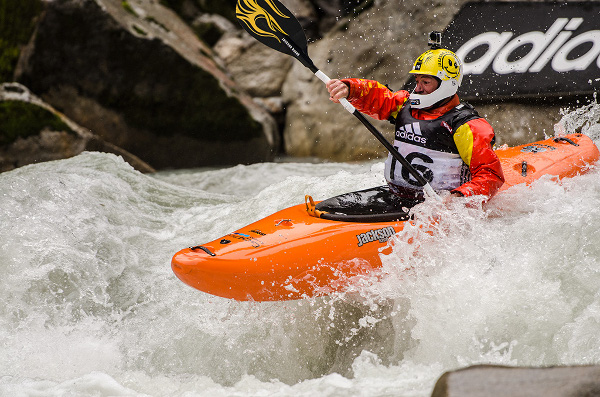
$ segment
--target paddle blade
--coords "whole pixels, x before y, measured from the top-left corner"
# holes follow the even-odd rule
[[[308,56],[306,36],[299,22],[291,12],[277,0],[238,0],[236,7],[236,16],[242,27],[251,35],[262,43],[282,53],[293,56],[299,60],[307,67],[316,72],[317,69]]]

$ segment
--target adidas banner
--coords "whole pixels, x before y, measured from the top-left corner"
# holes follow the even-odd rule
[[[443,46],[457,53],[464,63],[464,76],[459,95],[465,99],[497,99],[513,97],[537,97],[541,98],[590,94],[600,89],[600,2],[477,2],[467,4],[460,10],[444,33]]]

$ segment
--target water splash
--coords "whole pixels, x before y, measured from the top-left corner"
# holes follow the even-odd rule
[[[305,193],[318,199],[382,184],[383,164],[261,164],[217,170],[141,175],[113,154],[86,153],[71,159],[34,165],[0,174],[0,269],[4,276],[0,281],[0,339],[4,354],[0,362],[0,395],[52,395],[60,394],[145,396],[172,395],[207,396],[278,394],[284,396],[357,394],[427,396],[442,371],[478,363],[537,365],[600,363],[600,239],[600,181],[598,170],[560,183],[544,178],[529,187],[515,186],[479,209],[480,203],[444,206],[427,202],[415,209],[418,222],[392,239],[392,253],[384,256],[381,277],[359,279],[353,290],[325,298],[269,303],[234,302],[200,293],[179,282],[170,271],[170,257],[181,248],[211,240],[283,208],[303,201]],[[589,132],[597,127],[597,106],[572,115],[563,124]]]
[[[589,137],[597,143],[600,139],[600,105],[597,101],[596,97],[594,95],[594,102],[582,107],[570,110],[563,110],[561,120],[556,124],[554,128],[556,136],[561,136],[570,133],[581,133]]]

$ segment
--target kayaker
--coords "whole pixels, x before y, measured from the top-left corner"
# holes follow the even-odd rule
[[[377,81],[353,78],[331,80],[327,85],[331,100],[337,104],[341,98],[347,98],[350,103],[360,111],[378,120],[389,120],[395,123],[395,138],[394,145],[405,158],[419,171],[436,191],[450,191],[452,196],[486,195],[491,198],[505,181],[500,162],[493,149],[495,135],[492,126],[468,104],[461,102],[456,93],[462,81],[462,63],[454,53],[431,43],[432,48],[419,56],[410,72],[415,77],[416,87],[412,93],[404,90],[394,92]],[[385,162],[385,176],[391,191],[402,197],[423,199],[423,191],[419,184],[390,154]]]

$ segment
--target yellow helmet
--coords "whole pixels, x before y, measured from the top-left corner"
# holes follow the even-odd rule
[[[412,93],[410,97],[412,107],[419,108],[427,108],[442,100],[455,94],[457,91],[462,81],[462,63],[455,53],[446,49],[440,48],[429,50],[419,56],[415,62],[412,70],[408,73],[415,74],[428,75],[437,78],[440,82],[439,87],[433,92],[429,94],[423,95]]]

